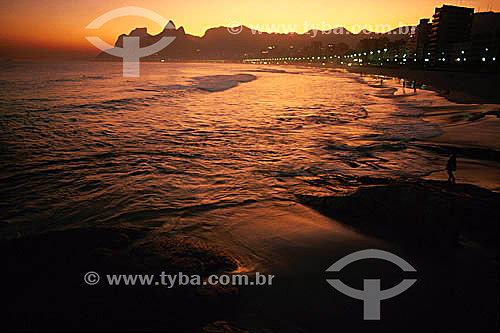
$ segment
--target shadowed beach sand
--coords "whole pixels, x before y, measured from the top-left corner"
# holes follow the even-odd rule
[[[407,224],[412,239],[416,231],[440,239],[446,238],[442,230],[431,225],[419,226],[399,215],[385,215],[379,210],[367,207],[378,202],[368,196],[360,200],[353,196],[351,204],[344,205],[347,216],[324,198],[299,198],[326,214],[339,217],[336,221],[300,204],[276,202],[263,206],[257,204],[202,213],[187,219],[209,221],[218,223],[194,234],[179,229],[162,233],[161,228],[86,228],[44,233],[2,243],[2,259],[8,262],[11,271],[2,283],[3,294],[13,300],[8,311],[10,319],[4,323],[11,328],[91,328],[166,329],[190,332],[315,332],[332,329],[340,332],[367,330],[378,332],[420,332],[431,327],[441,331],[468,332],[472,330],[485,332],[495,326],[495,314],[498,307],[497,264],[478,247],[466,245],[456,248],[450,243],[423,242],[424,247],[407,243],[400,237],[396,244],[360,234],[401,235],[406,228],[394,228],[395,223]],[[97,286],[85,286],[82,275],[90,270],[102,273],[141,274],[157,274],[163,270],[173,274],[178,271],[205,276],[212,273],[246,272],[251,276],[256,271],[275,276],[272,285],[256,286],[197,287],[190,286],[170,289],[161,286],[111,287],[101,283]],[[417,278],[417,283],[406,292],[393,299],[382,302],[382,321],[362,321],[363,303],[339,293],[325,281],[329,278],[339,278],[354,288],[363,289],[363,278],[381,279],[383,288],[390,288],[406,278]],[[377,260],[366,260],[350,265],[339,274],[325,273],[327,268],[342,257],[355,251],[370,248],[385,249],[400,256],[416,268],[417,273],[409,274],[389,263]],[[385,196],[375,195],[385,201],[394,196],[401,198],[401,192],[386,187]],[[405,200],[391,204],[394,211],[416,213],[402,204]],[[417,184],[407,183],[407,203],[414,205],[412,191]],[[356,210],[363,219],[364,225],[353,224],[351,213]],[[421,207],[413,206],[416,210],[435,209],[423,201]],[[15,282],[20,289],[8,288]],[[49,290],[59,290],[56,296]],[[108,321],[119,316],[119,321]]]
[[[364,67],[349,67],[348,70],[354,73],[361,73],[373,75],[382,75],[399,78],[403,78],[411,82],[415,79],[419,86],[423,84],[431,87],[443,96],[452,101],[458,103],[500,103],[500,96],[498,95],[497,88],[500,82],[500,73],[482,72],[458,72],[439,70],[417,70],[406,68],[376,67]]]

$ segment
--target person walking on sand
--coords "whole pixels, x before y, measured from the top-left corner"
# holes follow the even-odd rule
[[[456,171],[457,167],[456,157],[456,153],[453,153],[451,157],[449,159],[447,163],[447,171],[449,176],[448,181],[454,184],[456,183],[456,180],[454,175],[453,172]]]
[[[403,93],[405,93],[406,84],[406,80],[403,79],[403,84],[402,82],[403,89]]]
[[[415,79],[413,82],[413,85],[414,93],[417,93],[417,83]]]

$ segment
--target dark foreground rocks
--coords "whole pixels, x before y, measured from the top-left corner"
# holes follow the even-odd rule
[[[299,199],[328,215],[363,232],[397,243],[402,246],[388,246],[417,269],[418,283],[396,299],[384,303],[383,316],[388,319],[376,325],[362,321],[362,303],[335,292],[326,282],[324,270],[335,261],[336,244],[316,252],[302,246],[291,247],[295,271],[280,274],[273,285],[265,289],[236,288],[232,286],[186,285],[172,288],[162,285],[110,286],[106,274],[178,274],[206,276],[234,271],[238,264],[226,250],[157,228],[119,227],[94,227],[69,229],[25,236],[0,243],[0,257],[5,266],[0,287],[5,306],[0,328],[7,330],[62,330],[66,331],[125,330],[183,332],[244,332],[239,325],[260,332],[271,332],[260,327],[272,327],[277,332],[325,332],[329,331],[414,332],[434,331],[447,332],[496,332],[498,320],[498,252],[499,194],[470,185],[454,185],[433,181],[338,176],[315,180],[314,185],[337,189],[337,196],[300,195]],[[396,285],[405,275],[393,265],[372,267],[387,286]],[[341,277],[354,286],[371,275],[354,270]],[[95,285],[85,284],[84,275],[91,270],[100,274],[100,281]]]
[[[177,286],[170,288],[164,285],[133,286],[129,285],[110,286],[105,274],[154,274],[157,282],[161,273],[170,274],[200,275],[202,279],[212,274],[231,272],[237,268],[237,262],[224,251],[194,240],[179,236],[173,236],[146,228],[98,227],[73,229],[43,233],[3,242],[0,246],[0,256],[5,266],[1,287],[3,302],[8,305],[3,315],[2,329],[38,330],[43,329],[85,330],[134,329],[148,330],[159,329],[173,331],[216,332],[226,320],[230,322],[239,299],[237,288],[230,286]],[[84,275],[90,271],[98,272],[101,281],[95,285],[85,284]],[[233,331],[240,332],[236,327]]]
[[[475,244],[496,256],[498,252],[500,213],[500,194],[468,184],[459,184],[453,185],[445,182],[420,180],[399,180],[359,178],[363,183],[354,193],[338,196],[326,196],[320,197],[301,195],[298,200],[319,210],[325,214],[364,232],[381,238],[390,240],[404,246],[422,249],[450,249],[464,243]]]

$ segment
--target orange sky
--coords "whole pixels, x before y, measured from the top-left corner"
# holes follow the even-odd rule
[[[296,32],[304,32],[306,23],[321,27],[323,22],[333,26],[343,26],[356,32],[366,25],[376,26],[388,25],[395,29],[401,23],[408,25],[416,24],[420,18],[432,16],[435,7],[443,4],[442,0],[351,0],[347,1],[323,0],[256,0],[248,1],[226,0],[47,0],[2,0],[0,4],[0,44],[2,56],[18,56],[26,53],[33,56],[34,50],[40,50],[39,55],[56,51],[64,55],[69,52],[96,53],[95,48],[86,40],[84,36],[95,35],[112,44],[120,33],[129,33],[134,27],[147,26],[150,33],[159,33],[163,27],[147,19],[136,17],[119,18],[109,22],[96,32],[84,29],[91,21],[110,10],[126,6],[139,6],[156,12],[167,19],[172,19],[177,26],[184,26],[187,33],[201,36],[208,27],[226,26],[231,22],[236,21],[251,27],[267,25],[296,25]],[[453,0],[445,3],[470,6],[484,11],[490,7],[495,11],[500,11],[500,0]]]

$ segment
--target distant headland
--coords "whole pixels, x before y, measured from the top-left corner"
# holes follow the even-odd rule
[[[115,43],[114,47],[122,47],[124,37],[139,37],[141,48],[157,43],[162,37],[177,37],[172,43],[157,54],[144,58],[145,61],[179,61],[202,60],[225,60],[238,61],[268,55],[289,55],[293,54],[306,55],[325,45],[332,51],[341,52],[346,52],[353,49],[364,39],[386,39],[391,42],[408,40],[414,28],[410,26],[402,27],[383,33],[378,33],[362,30],[358,33],[353,33],[342,27],[328,31],[310,30],[302,34],[296,33],[271,33],[259,31],[245,26],[235,27],[217,27],[208,29],[202,37],[186,34],[183,27],[176,28],[173,22],[169,21],[161,33],[154,35],[149,34],[146,28],[136,28],[129,33],[120,35]],[[97,60],[106,61],[123,60],[102,52],[97,56]]]

